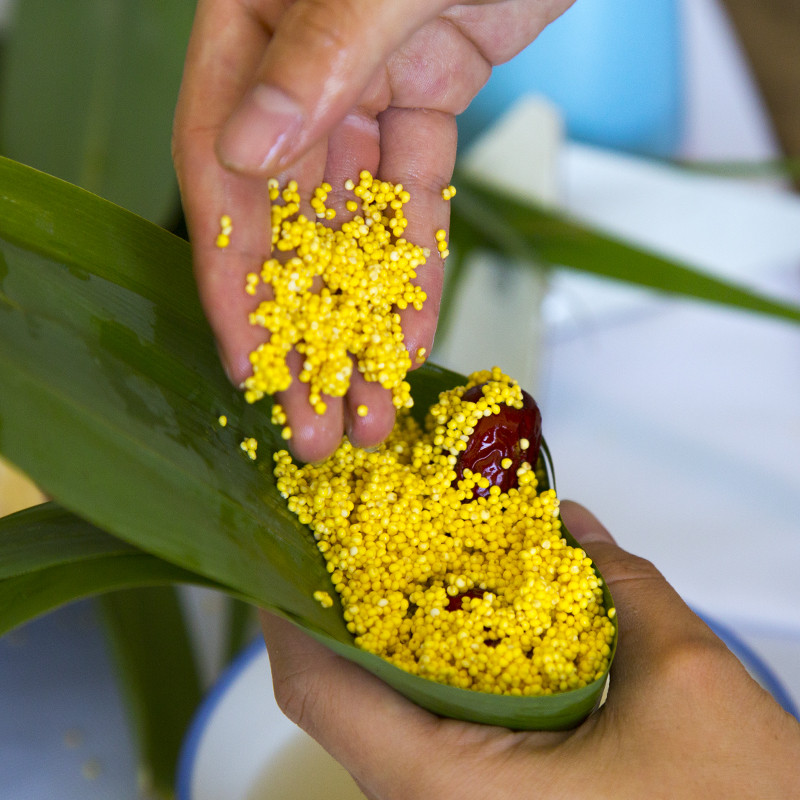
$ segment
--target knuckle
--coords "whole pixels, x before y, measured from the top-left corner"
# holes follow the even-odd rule
[[[655,581],[664,581],[663,576],[653,563],[646,559],[623,551],[614,545],[605,545],[603,549],[609,549],[610,553],[602,558],[602,573],[605,581],[613,593],[613,586],[633,582],[645,584]],[[600,550],[599,546],[595,545],[591,551]]]
[[[728,659],[734,658],[723,643],[706,631],[698,629],[696,633],[685,636],[679,641],[671,643],[669,651],[663,655],[659,665],[659,680],[668,685],[679,685],[687,696],[695,695],[707,698],[714,695],[721,689],[726,690],[725,681],[721,681],[721,669]]]
[[[336,3],[331,3],[326,0],[304,0],[293,7],[304,38],[309,46],[313,42],[313,51],[336,55],[347,50],[351,43],[347,34],[347,21],[359,18],[359,9],[348,0],[340,0]]]

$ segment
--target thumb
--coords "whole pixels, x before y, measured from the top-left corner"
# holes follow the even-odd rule
[[[282,15],[278,21],[253,85],[236,108],[223,129],[217,144],[219,159],[230,168],[244,172],[276,175],[323,137],[352,109],[393,51],[439,11],[439,4],[424,0],[380,0],[353,3],[346,0],[297,0]]]
[[[653,564],[622,549],[603,525],[586,509],[575,503],[566,501],[561,504],[562,521],[597,566],[612,596],[618,622],[618,646],[612,674],[615,682],[614,694],[618,701],[627,696],[632,700],[649,697],[653,679],[659,672],[684,654],[695,653],[697,647],[725,647],[701,619],[696,616]]]

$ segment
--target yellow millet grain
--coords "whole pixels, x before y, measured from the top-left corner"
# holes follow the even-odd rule
[[[216,238],[216,246],[222,249],[226,248],[230,243],[230,238],[233,229],[230,215],[225,214],[220,217],[220,231]]]
[[[402,237],[407,223],[402,208],[411,198],[402,185],[379,180],[362,170],[357,183],[349,179],[343,187],[355,196],[345,204],[354,216],[337,227],[324,224],[336,215],[325,203],[332,188],[328,183],[316,189],[310,202],[317,219],[313,221],[300,212],[301,198],[294,180],[281,190],[275,180],[268,184],[272,202],[272,243],[275,256],[264,263],[259,273],[248,274],[245,292],[254,295],[260,282],[270,285],[273,299],[262,301],[249,316],[250,324],[268,329],[271,338],[251,353],[252,375],[244,381],[245,397],[248,403],[289,388],[292,378],[285,358],[295,348],[303,360],[299,380],[308,384],[310,404],[321,415],[327,408],[321,396],[342,397],[349,388],[354,361],[366,380],[376,382],[391,392],[397,409],[413,405],[406,375],[411,365],[397,311],[410,307],[420,310],[426,298],[425,292],[413,282],[430,253]]]
[[[287,422],[287,417],[285,411],[281,405],[277,403],[274,403],[271,412],[271,421],[273,425],[277,425],[284,426]]]
[[[456,487],[454,465],[470,428],[479,417],[500,412],[499,403],[522,404],[520,387],[497,369],[472,374],[467,385],[442,393],[422,429],[406,411],[400,412],[393,432],[382,446],[370,452],[354,447],[345,439],[329,460],[298,467],[286,450],[275,454],[277,485],[292,511],[312,530],[344,609],[344,617],[357,645],[412,673],[454,686],[493,693],[528,695],[551,694],[585,686],[600,676],[608,666],[615,627],[604,609],[601,582],[584,550],[570,546],[562,536],[555,491],[538,491],[535,471],[525,463],[519,472],[519,488],[472,499],[472,486],[486,479],[467,471]],[[483,398],[475,403],[460,400],[466,389],[485,382]]]
[[[258,441],[253,437],[246,437],[240,444],[240,449],[246,453],[251,460],[256,460],[257,456]]]
[[[333,606],[334,602],[332,598],[329,593],[325,591],[320,590],[313,593],[313,598],[318,602],[325,608],[329,608]]]

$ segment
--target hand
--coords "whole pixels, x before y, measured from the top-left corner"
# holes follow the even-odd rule
[[[271,661],[276,698],[287,715],[321,743],[351,773],[369,800],[413,800],[432,797],[448,800],[482,795],[497,800],[568,798],[614,799],[723,797],[748,798],[800,798],[800,726],[750,676],[728,649],[688,607],[650,563],[626,553],[584,508],[565,502],[561,509],[568,527],[596,562],[614,595],[619,621],[619,641],[607,703],[575,730],[563,732],[519,732],[439,718],[412,704],[370,674],[327,650],[285,621],[264,613],[263,625]]]
[[[408,240],[431,249],[432,256],[417,278],[429,297],[423,311],[406,310],[402,316],[405,341],[411,355],[432,346],[441,294],[443,263],[435,246],[434,231],[448,228],[448,205],[440,195],[452,176],[456,147],[455,115],[464,109],[489,77],[492,66],[507,60],[533,40],[545,25],[571,5],[572,0],[507,0],[453,4],[450,0],[372,0],[358,3],[343,0],[199,0],[174,126],[174,158],[193,250],[199,292],[229,376],[237,385],[250,375],[249,353],[263,340],[264,330],[250,326],[246,317],[255,303],[244,291],[246,273],[256,271],[270,252],[269,209],[266,178],[295,179],[306,195],[325,179],[336,189],[364,168],[384,179],[402,183],[413,197],[406,209]],[[307,402],[307,386],[296,380],[278,399],[286,410],[293,433],[291,448],[302,460],[318,460],[332,453],[345,431],[357,446],[374,446],[389,434],[395,416],[389,392],[356,375],[346,399],[327,399],[327,413],[317,416]],[[229,215],[234,225],[229,248],[215,247],[222,215]],[[371,411],[362,419],[354,410],[364,403]]]

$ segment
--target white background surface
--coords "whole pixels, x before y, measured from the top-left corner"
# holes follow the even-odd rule
[[[548,300],[552,316],[539,390],[548,441],[555,456],[560,495],[579,499],[599,514],[624,546],[653,560],[689,601],[743,633],[783,642],[774,657],[796,697],[800,697],[800,454],[800,328],[782,323],[702,305],[598,288],[595,282],[562,278]],[[800,205],[796,197],[772,188],[737,184],[720,179],[678,176],[670,170],[573,147],[565,155],[566,195],[572,210],[664,252],[800,303]]]

